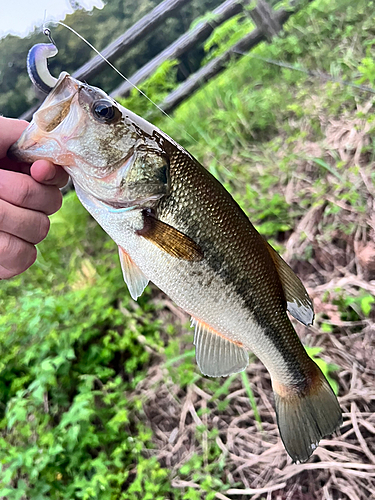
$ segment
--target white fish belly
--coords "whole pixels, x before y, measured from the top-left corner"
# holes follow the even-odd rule
[[[283,354],[276,349],[272,339],[265,335],[264,329],[259,324],[238,295],[231,286],[222,282],[212,271],[204,261],[196,262],[183,261],[170,256],[148,241],[143,239],[138,244],[137,251],[129,255],[147,277],[164,292],[179,306],[193,317],[205,323],[230,340],[241,343],[247,349],[255,354],[265,365],[272,376],[285,383],[289,381],[290,371],[286,365]]]
[[[123,212],[117,211],[110,213],[101,206],[88,204],[85,199],[81,199],[83,204],[109,235],[128,254],[144,275],[164,292],[180,307],[193,317],[203,322],[232,341],[241,343],[247,349],[252,352],[265,364],[271,375],[276,377],[280,382],[289,378],[288,371],[282,353],[277,350],[271,339],[264,334],[264,329],[259,325],[254,316],[231,286],[221,281],[204,260],[196,262],[182,260],[171,256],[148,240],[136,234],[134,230],[143,228],[143,217],[140,211]]]

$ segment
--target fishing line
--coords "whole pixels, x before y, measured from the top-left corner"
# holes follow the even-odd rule
[[[72,32],[88,45],[91,49],[95,51],[97,55],[101,57],[109,66],[127,82],[131,85],[152,104],[162,113],[170,119],[172,119],[168,114],[151,99],[138,87],[134,84],[127,78],[107,59],[88,41],[81,35],[79,33],[69,26],[60,21],[56,22],[68,29]]]
[[[246,56],[271,64],[276,65],[280,67],[298,71],[305,74],[309,76],[316,77],[331,81],[346,86],[352,87],[361,91],[370,93],[375,94],[375,90],[370,87],[352,83],[333,76],[326,73],[321,73],[317,71],[312,71],[287,63],[281,61],[277,61],[272,59],[264,58],[255,54],[247,53],[243,52],[239,50],[233,50],[237,53]]]
[[[172,121],[175,120],[159,106],[150,98],[137,86],[133,83],[127,78],[107,59],[88,41],[81,35],[71,27],[60,21],[57,21],[57,23],[68,29],[81,39],[83,41],[93,50],[118,74],[135,89],[143,96],[163,114]],[[188,136],[191,139],[198,144],[198,141],[192,136],[184,129],[184,131]],[[50,29],[46,28],[49,32],[50,34]],[[50,40],[53,38],[51,36]]]
[[[174,123],[174,119],[159,106],[150,98],[138,87],[134,84],[127,78],[86,39],[71,27],[60,21],[57,21],[57,23],[71,31],[73,33],[84,42],[98,55],[120,76],[142,95],[164,115],[170,120]],[[56,47],[51,34],[51,30],[43,25],[43,32]],[[194,143],[199,144],[197,140],[185,129],[183,129],[184,132]],[[211,157],[218,162],[219,165],[229,173],[230,173],[228,168],[221,164],[221,162],[211,153]]]

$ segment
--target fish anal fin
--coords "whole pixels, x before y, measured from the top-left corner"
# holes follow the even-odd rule
[[[131,296],[135,301],[142,294],[149,281],[146,277],[138,267],[132,260],[128,254],[119,246],[119,253],[120,261],[124,279],[128,287]]]
[[[144,212],[144,228],[138,231],[137,234],[148,240],[172,256],[177,258],[189,261],[198,261],[203,259],[203,253],[199,245],[198,245],[189,237],[168,224],[161,221],[151,214]]]
[[[264,239],[267,248],[275,265],[278,274],[281,282],[285,298],[287,302],[287,310],[299,321],[307,326],[313,324],[314,316],[313,304],[304,286],[299,278],[290,267],[265,239]]]
[[[193,318],[192,321],[192,326],[195,326],[194,344],[196,348],[196,360],[199,368],[203,374],[212,377],[226,376],[243,371],[247,367],[249,360],[249,356],[247,351],[241,344],[230,341],[225,337],[218,333],[202,322]]]
[[[337,431],[342,423],[342,413],[336,397],[328,382],[314,362],[313,376],[309,378],[308,383],[301,389],[296,386],[288,386],[272,381],[274,390],[277,421],[282,441],[288,453],[295,463],[305,462],[310,457],[322,438]]]

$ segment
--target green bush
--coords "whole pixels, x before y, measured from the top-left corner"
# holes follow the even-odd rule
[[[129,416],[140,406],[138,401],[129,401],[127,394],[143,377],[150,355],[139,340],[141,335],[155,345],[161,344],[157,333],[161,325],[146,297],[138,305],[132,301],[126,289],[115,252],[104,254],[109,238],[94,224],[73,195],[66,196],[63,210],[52,218],[52,229],[49,238],[40,245],[40,258],[37,266],[23,276],[7,282],[0,292],[1,303],[7,306],[0,319],[0,423],[1,435],[0,458],[0,496],[12,500],[27,498],[31,500],[89,498],[109,499],[120,492],[137,455],[150,445],[151,433]],[[82,242],[86,231],[90,254]],[[64,265],[55,269],[61,261]]]

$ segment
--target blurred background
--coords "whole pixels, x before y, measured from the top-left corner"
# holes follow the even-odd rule
[[[184,34],[191,38],[205,25],[205,35],[179,56],[167,57],[139,86],[154,101],[172,113],[167,117],[135,90],[119,93],[123,80],[107,66],[86,81],[116,95],[123,105],[148,119],[185,147],[225,185],[256,227],[281,254],[301,278],[314,301],[316,316],[313,328],[292,321],[307,350],[323,370],[339,398],[345,417],[340,436],[324,439],[308,463],[293,466],[281,443],[277,429],[269,374],[255,357],[245,373],[221,379],[203,378],[196,365],[189,318],[152,284],[135,303],[124,285],[116,246],[77,201],[74,191],[66,193],[62,209],[51,218],[51,230],[46,240],[38,245],[38,260],[24,275],[0,283],[0,498],[15,500],[80,499],[121,500],[246,499],[283,500],[359,500],[375,497],[375,304],[375,188],[374,99],[375,1],[321,0],[263,5],[263,19],[254,15],[255,2],[225,2],[232,15],[218,25],[220,0],[185,0],[124,52],[116,53],[111,60],[129,78]],[[20,18],[19,31],[10,24],[0,27],[0,114],[18,118],[39,102],[26,72],[26,57],[31,45],[47,41],[42,33],[43,19],[62,19],[71,26],[101,51],[150,13],[161,3],[153,0],[110,0],[102,3],[70,1],[61,12],[50,12],[34,0],[35,17],[23,26],[15,4],[8,6],[7,15]],[[48,24],[60,53],[48,63],[53,76],[64,70],[73,74],[95,55],[82,40],[62,26]],[[171,105],[171,96],[180,91],[184,84],[183,98]],[[252,40],[254,31],[259,35],[250,51],[244,40]],[[221,71],[204,76],[213,65]],[[194,77],[198,83],[188,90]]]

